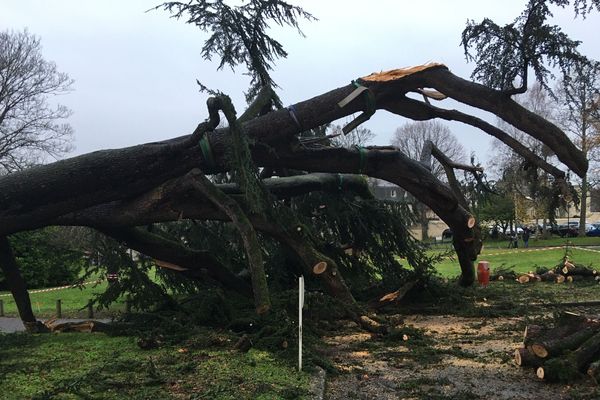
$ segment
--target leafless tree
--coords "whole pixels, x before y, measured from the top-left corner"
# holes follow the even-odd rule
[[[575,68],[573,74],[560,82],[558,95],[562,106],[559,114],[560,116],[559,123],[566,132],[570,133],[575,144],[579,147],[586,158],[590,159],[592,155],[597,152],[600,146],[599,133],[596,128],[600,117],[600,113],[598,109],[598,104],[600,93],[600,64],[596,63],[591,65],[585,65]],[[581,177],[580,191],[581,189],[579,236],[585,236],[587,197],[589,190],[589,178],[587,173]]]
[[[55,158],[71,150],[72,127],[63,121],[71,115],[71,111],[66,107],[55,103],[53,97],[70,91],[73,81],[68,75],[57,70],[55,63],[46,60],[42,57],[40,39],[26,30],[21,32],[5,31],[0,32],[0,174],[22,169],[35,163],[40,163],[47,155]]]
[[[498,184],[497,188],[510,193],[511,198],[521,200],[516,203],[523,204],[523,207],[517,207],[515,219],[520,220],[528,219],[527,208],[533,207],[536,220],[540,219],[545,231],[548,225],[555,217],[556,209],[559,205],[553,195],[553,186],[556,178],[546,170],[539,168],[535,168],[510,147],[502,145],[501,141],[494,139],[491,144],[491,153],[486,170],[490,172]],[[525,93],[515,97],[516,101],[536,114],[550,121],[557,123],[558,105],[546,89],[536,81]],[[545,162],[554,164],[556,160],[554,153],[545,143],[512,126],[499,118],[496,125],[513,138],[524,145],[534,154]]]
[[[342,131],[342,126],[338,125],[334,125],[331,129],[331,135],[339,135],[332,139],[332,145],[337,147],[350,148],[357,146],[364,146],[373,140],[375,135],[370,129],[362,127],[358,127],[350,132],[344,135]]]
[[[449,158],[456,162],[463,162],[467,159],[465,150],[447,126],[439,121],[430,120],[407,123],[396,129],[392,141],[392,145],[398,148],[408,156],[413,159],[419,159],[425,143],[429,140]],[[435,159],[432,166],[432,173],[439,179],[445,180],[445,173],[441,164]]]
[[[409,157],[413,159],[420,159],[421,153],[427,141],[429,141],[450,159],[456,162],[460,162],[466,160],[466,153],[463,147],[458,141],[447,126],[440,122],[432,120],[407,123],[396,129],[392,141],[392,145],[398,148],[402,151]],[[420,214],[422,239],[428,239],[428,234],[429,220],[427,214],[428,210],[426,206],[420,205]],[[441,164],[434,158],[430,169],[435,177],[442,180],[446,180],[445,170]]]

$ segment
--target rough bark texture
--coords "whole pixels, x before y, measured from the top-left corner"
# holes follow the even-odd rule
[[[38,330],[38,322],[35,317],[32,310],[30,301],[25,282],[18,267],[9,242],[7,236],[0,236],[0,266],[4,274],[7,283],[15,301],[20,317],[28,331],[35,332]]]
[[[271,307],[269,292],[268,287],[261,250],[255,231],[247,216],[237,202],[221,191],[206,178],[202,172],[198,170],[193,170],[187,175],[191,178],[189,182],[218,208],[226,214],[236,227],[240,234],[245,249],[251,277],[255,307],[258,314],[266,313]]]

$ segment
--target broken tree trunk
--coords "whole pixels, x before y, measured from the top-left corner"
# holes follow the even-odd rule
[[[543,365],[543,359],[538,357],[527,348],[519,348],[515,349],[514,356],[515,364],[522,367],[534,367],[536,368]]]
[[[35,317],[33,313],[29,296],[27,291],[26,284],[17,265],[8,237],[0,235],[0,264],[7,283],[15,301],[19,315],[25,327],[28,332],[38,332],[42,325]]]

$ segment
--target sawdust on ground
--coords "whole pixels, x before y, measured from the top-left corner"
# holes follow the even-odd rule
[[[328,346],[325,351],[341,373],[334,375],[329,375],[325,395],[326,400],[369,399],[507,399],[557,399],[588,398],[595,390],[587,380],[571,385],[550,384],[539,381],[532,369],[518,368],[513,361],[514,349],[521,345],[523,331],[513,328],[522,324],[521,318],[468,318],[452,316],[404,316],[402,325],[422,329],[433,342],[436,349],[454,349],[444,354],[441,359],[434,362],[420,362],[418,357],[410,357],[410,346],[402,341],[391,343],[359,330],[351,324],[344,334],[324,338]]]

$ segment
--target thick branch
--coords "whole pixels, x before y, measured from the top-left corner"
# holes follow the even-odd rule
[[[198,146],[190,141],[189,136],[158,143],[153,143],[122,149],[97,152],[0,177],[0,235],[25,229],[29,225],[39,224],[60,215],[94,205],[135,196],[145,192],[173,177],[181,176],[194,167],[200,167],[206,174],[225,170],[223,154],[225,153],[227,129],[205,133],[217,165],[207,165]],[[364,78],[364,83],[374,92],[377,107],[386,109],[388,105],[402,98],[406,92],[429,86],[466,103],[496,113],[518,128],[547,143],[565,163],[578,173],[582,173],[587,167],[586,161],[558,128],[523,108],[498,92],[456,77],[443,66],[437,66],[396,79],[385,81]],[[303,130],[316,127],[366,108],[365,102],[359,97],[341,109],[337,104],[355,89],[354,85],[348,85],[294,105],[295,120],[288,110],[279,110],[246,122],[243,126],[244,133],[256,140],[256,146],[268,145],[277,153],[280,146],[286,149],[300,129],[295,119],[299,121]]]
[[[453,74],[448,69],[431,69],[425,76],[426,86],[432,87],[452,98],[463,103],[491,112],[510,124],[544,143],[556,154],[560,161],[582,178],[588,169],[588,162],[584,155],[568,138],[558,127],[540,116],[526,109],[502,92],[487,87],[461,78]]]
[[[465,165],[455,163],[450,159],[441,151],[435,145],[431,140],[426,140],[423,147],[420,160],[427,168],[431,169],[432,156],[438,160],[444,169],[448,180],[449,185],[462,206],[466,209],[468,209],[468,204],[462,192],[459,184],[453,169],[458,168],[468,170],[474,173],[482,170],[481,168]]]
[[[210,278],[228,288],[249,296],[252,294],[250,286],[234,274],[208,251],[193,250],[179,243],[138,228],[99,228],[101,232],[123,243],[128,247],[155,259],[177,265],[185,269],[182,273],[193,278],[203,275],[204,270]]]
[[[225,194],[210,182],[202,172],[198,170],[193,170],[188,175],[191,186],[207,198],[231,220],[241,235],[248,261],[250,272],[254,297],[255,307],[258,314],[262,314],[268,311],[271,306],[261,250],[255,231],[243,210],[237,202]]]
[[[541,158],[514,138],[502,130],[492,125],[477,117],[460,112],[461,111],[444,109],[409,98],[403,98],[387,104],[386,109],[391,112],[416,120],[427,120],[435,118],[439,118],[451,121],[458,121],[472,126],[478,128],[501,141],[531,163],[552,175],[558,179],[564,179],[565,173]]]

